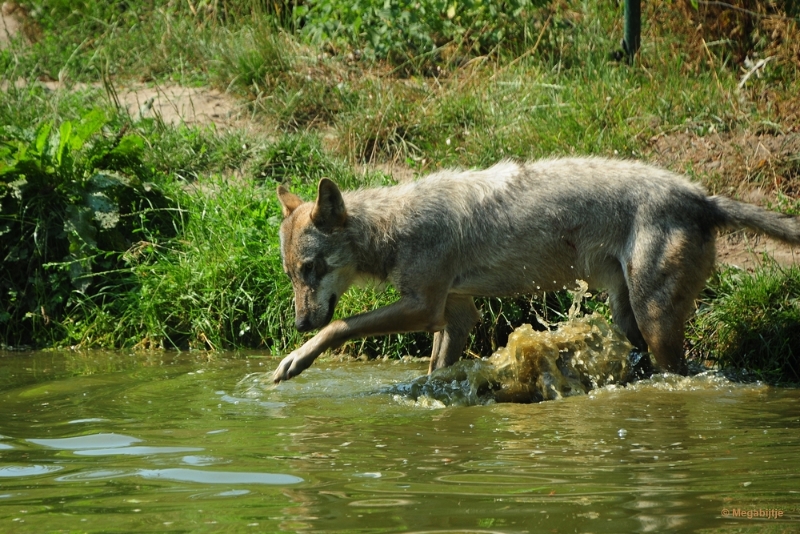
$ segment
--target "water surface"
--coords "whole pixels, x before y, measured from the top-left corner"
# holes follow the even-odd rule
[[[274,369],[279,360],[258,354],[2,352],[0,361],[0,532],[180,532],[651,532],[663,531],[756,532],[800,532],[800,390],[736,384],[711,374],[685,378],[660,376],[625,387],[610,386],[582,395],[534,404],[496,404],[450,407],[389,392],[393,385],[410,383],[426,372],[426,362],[319,362],[295,379],[273,388],[259,374]]]

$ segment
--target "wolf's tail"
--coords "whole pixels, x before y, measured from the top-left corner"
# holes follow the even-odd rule
[[[733,200],[729,198],[720,196],[712,196],[708,199],[718,210],[722,219],[721,226],[732,228],[747,228],[757,232],[765,234],[791,244],[800,244],[800,217],[793,216],[767,210],[754,205]]]

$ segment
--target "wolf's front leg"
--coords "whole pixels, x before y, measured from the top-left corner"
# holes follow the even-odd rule
[[[445,307],[445,317],[447,324],[443,330],[435,334],[433,348],[429,368],[429,374],[437,369],[450,366],[459,360],[463,352],[471,330],[480,319],[480,315],[471,296],[451,294],[447,299]]]
[[[420,331],[437,332],[445,327],[444,314],[445,295],[434,295],[427,301],[419,299],[402,298],[398,301],[385,307],[341,320],[334,321],[325,327],[304,345],[283,359],[272,377],[275,383],[295,377],[311,365],[316,358],[328,349],[335,349],[350,338]]]
[[[274,372],[272,378],[273,382],[278,382],[288,380],[296,376],[311,365],[318,355],[304,350],[307,344],[291,353],[282,360],[278,367]]]

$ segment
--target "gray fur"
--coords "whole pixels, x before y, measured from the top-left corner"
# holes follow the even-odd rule
[[[471,297],[513,295],[575,287],[577,279],[609,291],[614,320],[638,348],[651,350],[663,369],[685,373],[682,345],[684,323],[691,312],[693,301],[713,268],[715,235],[719,228],[746,227],[792,243],[800,243],[800,223],[794,218],[722,197],[708,197],[702,187],[668,171],[633,161],[596,158],[546,159],[523,164],[505,161],[483,171],[441,171],[420,180],[392,187],[342,192],[339,198],[332,182],[321,183],[317,201],[303,204],[283,188],[278,188],[286,217],[281,227],[283,262],[294,283],[298,326],[322,329],[312,340],[285,358],[273,376],[276,381],[291,378],[310,365],[320,353],[353,337],[420,330],[435,332],[431,370],[454,363],[459,358],[470,331],[479,318]],[[394,284],[402,298],[388,307],[328,324],[333,306],[346,288],[363,278]],[[299,273],[301,260],[323,256],[330,270],[315,284],[304,283]]]

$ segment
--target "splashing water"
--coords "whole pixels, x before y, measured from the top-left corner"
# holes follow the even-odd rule
[[[634,377],[635,363],[629,360],[633,347],[625,336],[599,315],[579,316],[581,299],[589,296],[586,283],[579,280],[579,289],[573,292],[573,302],[568,315],[568,320],[544,331],[535,331],[529,323],[523,325],[510,334],[507,346],[501,348],[486,360],[463,360],[450,367],[437,370],[410,383],[394,385],[387,389],[398,401],[433,407],[453,404],[468,405],[495,402],[535,402],[585,394],[590,390],[610,384],[624,384]],[[540,322],[550,327],[542,318]]]

